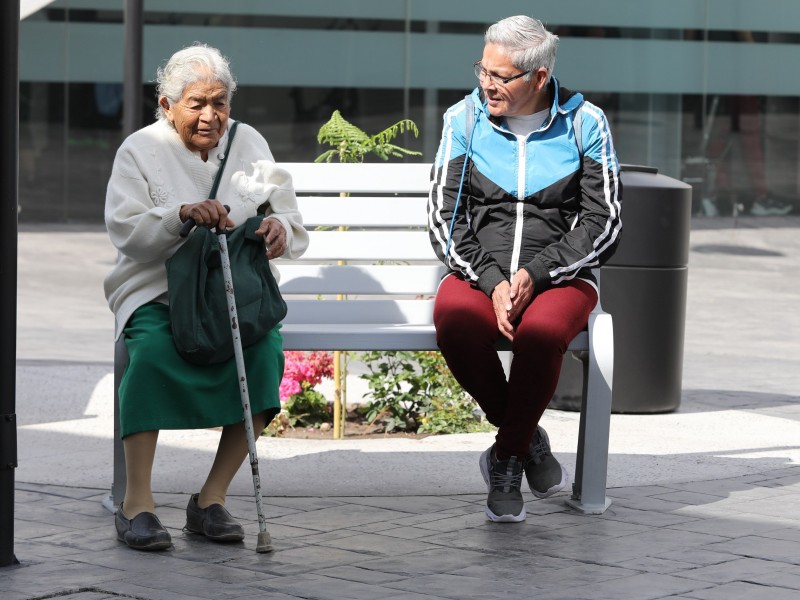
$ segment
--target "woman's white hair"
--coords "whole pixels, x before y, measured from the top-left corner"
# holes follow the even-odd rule
[[[552,75],[555,64],[559,37],[548,31],[540,20],[524,15],[519,15],[503,19],[490,26],[486,32],[484,38],[485,43],[490,43],[500,46],[510,58],[513,65],[525,71],[535,71],[541,68],[546,68],[548,75]],[[530,80],[530,73],[523,79]]]
[[[227,99],[229,103],[237,87],[237,83],[230,69],[229,61],[217,49],[201,43],[197,42],[176,52],[166,63],[163,67],[158,68],[156,77],[157,85],[156,92],[157,100],[164,96],[171,106],[181,98],[186,88],[191,85],[198,82],[220,82],[228,92]],[[158,119],[167,119],[163,109],[159,104],[155,114]]]

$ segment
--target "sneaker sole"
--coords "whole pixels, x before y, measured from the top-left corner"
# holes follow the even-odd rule
[[[521,522],[525,520],[526,516],[526,511],[524,503],[523,504],[522,509],[519,515],[514,515],[510,514],[504,515],[496,515],[489,509],[488,504],[485,508],[485,514],[488,519],[494,522]],[[487,454],[491,451],[491,447],[482,453],[479,464],[482,476],[487,487],[487,491],[491,491],[489,475],[486,466],[486,460]]]
[[[523,503],[523,508],[519,515],[495,515],[487,506],[485,509],[485,514],[488,519],[494,522],[502,523],[505,522],[523,522],[526,518],[526,511]]]
[[[546,491],[542,492],[537,491],[529,485],[530,490],[533,495],[540,499],[544,499],[549,497],[560,491],[567,485],[568,479],[568,475],[567,471],[563,465],[561,465],[561,469],[562,475],[560,483],[557,484]]]

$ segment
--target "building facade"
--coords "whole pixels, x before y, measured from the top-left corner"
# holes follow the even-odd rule
[[[422,160],[431,162],[440,137],[442,112],[476,85],[472,64],[482,53],[482,35],[488,25],[508,15],[528,14],[539,18],[561,38],[555,75],[564,86],[581,91],[607,112],[621,162],[658,167],[660,172],[693,184],[695,214],[779,215],[800,212],[800,103],[800,78],[793,76],[800,61],[800,3],[796,0],[496,0],[492,3],[462,0],[144,0],[143,123],[155,118],[155,69],[175,51],[198,40],[219,48],[230,59],[240,87],[233,100],[233,117],[253,125],[267,138],[278,161],[311,161],[326,149],[316,143],[317,131],[335,109],[371,135],[406,117],[416,121],[421,136],[401,138],[400,143],[423,153]],[[36,3],[20,24],[20,222],[101,222],[106,182],[121,138],[124,0],[58,0]]]

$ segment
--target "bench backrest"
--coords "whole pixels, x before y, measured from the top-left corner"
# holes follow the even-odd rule
[[[444,270],[430,246],[426,229],[430,164],[395,164],[284,163],[283,167],[292,174],[301,213],[310,237],[309,249],[299,261],[278,261],[281,277],[280,286],[290,308],[284,324],[320,322],[408,324],[430,324],[432,320],[432,300]],[[322,307],[319,300],[338,300]]]

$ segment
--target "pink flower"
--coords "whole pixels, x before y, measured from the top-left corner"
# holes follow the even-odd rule
[[[281,402],[294,395],[300,393],[303,388],[311,388],[319,383],[325,378],[331,378],[333,374],[333,357],[331,353],[319,351],[314,352],[284,351],[285,361],[284,373],[279,389]]]

